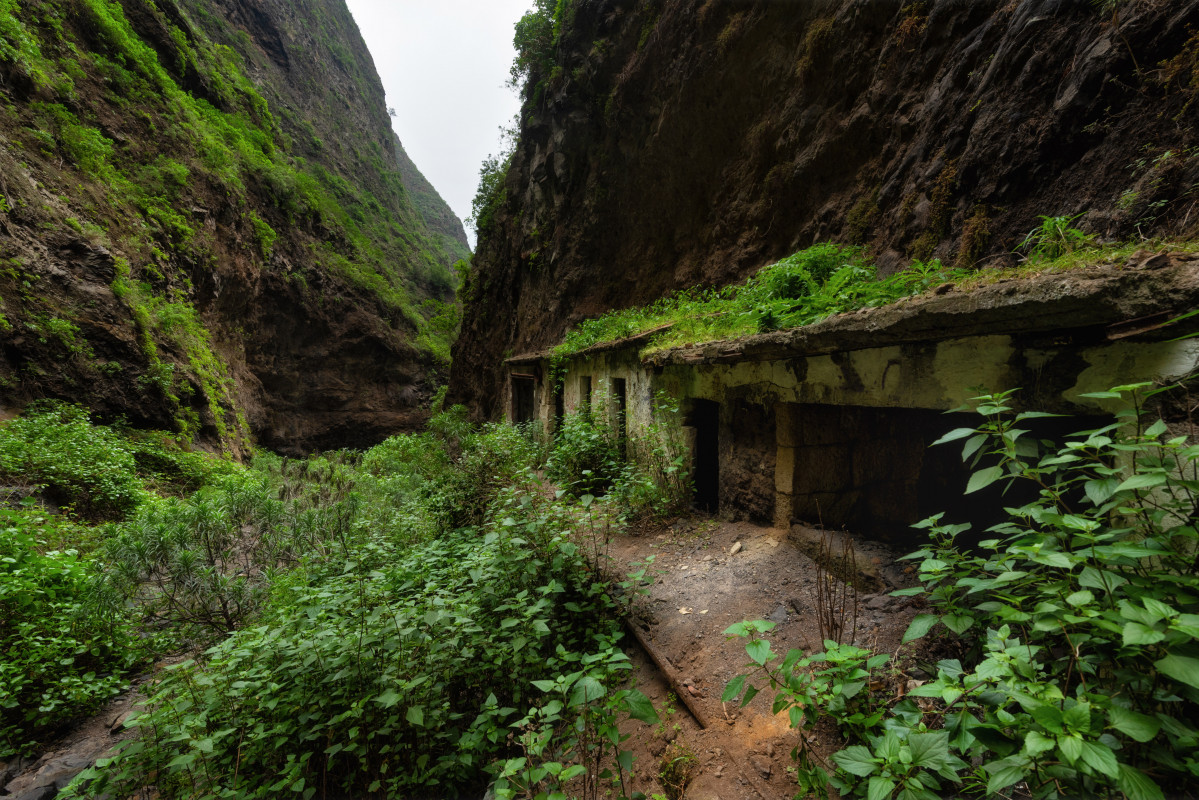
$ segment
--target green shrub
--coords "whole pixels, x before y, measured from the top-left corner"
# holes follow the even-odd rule
[[[125,688],[124,674],[140,660],[145,651],[121,612],[96,592],[94,569],[73,550],[49,550],[48,542],[63,540],[62,521],[31,508],[0,510],[0,647],[0,759],[16,754],[29,754],[60,725],[95,710]]]
[[[79,514],[98,519],[119,517],[130,511],[147,496],[136,472],[136,462],[125,442],[109,428],[91,425],[86,410],[76,406],[61,404],[43,404],[0,428],[0,474],[8,480],[44,486],[46,492],[56,503],[73,507]]]
[[[1008,392],[976,398],[984,423],[950,432],[940,442],[964,441],[963,457],[977,466],[966,489],[970,494],[994,483],[1029,483],[1038,494],[1032,502],[1009,510],[1010,519],[988,530],[995,536],[968,550],[955,541],[969,526],[945,524],[938,515],[920,525],[930,531],[931,545],[916,553],[922,585],[896,595],[926,595],[935,610],[916,616],[904,639],[911,642],[940,624],[973,644],[966,663],[950,658],[937,663],[934,679],[908,693],[932,705],[918,706],[911,698],[896,702],[874,723],[848,731],[858,742],[835,755],[831,782],[845,797],[934,797],[942,779],[959,784],[961,793],[997,795],[1022,782],[1034,798],[1122,795],[1137,800],[1163,797],[1162,787],[1194,786],[1198,775],[1199,709],[1199,576],[1194,569],[1199,548],[1199,446],[1171,434],[1164,422],[1143,425],[1137,385],[1085,396],[1112,402],[1131,393],[1135,402],[1110,425],[1073,435],[1060,445],[1035,441],[1022,424],[1042,413],[1011,414]],[[766,666],[774,657],[755,622],[747,648],[753,662],[769,672],[777,703],[790,704],[801,694],[788,672],[801,656],[789,653],[780,669]],[[820,781],[825,772],[819,766],[801,764],[801,780]],[[848,719],[834,710],[834,719],[844,726]]]
[[[143,738],[81,778],[75,797],[114,791],[121,795],[152,780],[163,797],[278,797],[281,793],[403,796],[452,795],[479,787],[483,767],[498,757],[512,755],[509,736],[518,737],[533,715],[547,724],[550,710],[570,728],[590,704],[608,697],[601,679],[618,655],[610,646],[616,631],[602,586],[593,584],[578,548],[567,538],[567,517],[535,495],[509,495],[485,535],[469,531],[452,533],[400,550],[383,537],[367,536],[340,557],[313,564],[279,583],[260,624],[239,630],[208,652],[205,666],[189,663],[166,674],[139,725]],[[541,684],[570,684],[571,708],[544,693]],[[643,699],[625,694],[622,699],[645,717]]]
[[[860,248],[825,243],[811,246],[760,270],[742,286],[727,286],[720,290],[695,288],[679,291],[642,308],[616,310],[583,322],[567,334],[550,356],[557,369],[573,355],[599,342],[611,341],[663,328],[651,337],[646,350],[727,338],[812,324],[834,314],[891,303],[900,298],[919,293],[939,284],[968,277],[970,271],[946,269],[939,260],[912,263],[909,268],[883,279],[877,278],[874,265],[865,259]]]
[[[1040,216],[1041,224],[1032,230],[1021,243],[1018,248],[1024,250],[1032,261],[1045,261],[1059,258],[1092,245],[1096,237],[1071,226],[1072,222],[1079,218],[1082,214],[1071,216]]]
[[[564,415],[556,432],[546,467],[548,476],[575,495],[604,493],[621,475],[624,462],[620,441],[615,430],[601,415],[585,410],[581,412]]]

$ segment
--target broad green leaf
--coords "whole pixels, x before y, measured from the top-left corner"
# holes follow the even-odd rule
[[[374,699],[386,708],[392,707],[398,703],[402,696],[393,689],[389,689]]]
[[[1139,770],[1124,764],[1119,764],[1119,773],[1116,780],[1117,786],[1126,796],[1130,800],[1164,800],[1164,795],[1160,787],[1151,779]]]
[[[413,725],[423,727],[424,723],[424,718],[423,707],[419,706],[412,706],[407,709],[405,717],[407,721]]]
[[[659,717],[649,698],[637,689],[631,689],[625,699],[630,717],[648,724],[654,724],[659,721]]]
[[[553,680],[535,680],[530,683],[543,692],[549,692],[554,691],[556,684]]]
[[[603,697],[606,691],[602,683],[590,675],[585,675],[575,685],[568,703],[568,707],[574,708]]]
[[[1120,769],[1114,752],[1104,745],[1095,742],[1085,741],[1082,744],[1082,761],[1096,771],[1109,777],[1116,778]]]
[[[1171,654],[1154,663],[1158,671],[1178,681],[1199,689],[1199,659]]]
[[[1156,438],[1167,432],[1168,428],[1164,421],[1159,419],[1148,428],[1145,430],[1144,435],[1148,438]]]
[[[934,769],[949,755],[948,742],[948,732],[944,731],[914,733],[909,734],[908,739],[913,765]]]
[[[1053,749],[1055,745],[1055,739],[1046,736],[1039,732],[1034,730],[1027,734],[1022,752],[1026,755],[1034,758],[1038,755]]]
[[[1161,724],[1157,719],[1132,710],[1126,709],[1113,705],[1108,711],[1109,718],[1113,727],[1136,741],[1144,743],[1152,740],[1160,730]]]
[[[960,635],[965,633],[974,623],[974,617],[969,615],[947,614],[941,620],[949,629]]]
[[[1066,598],[1066,602],[1072,606],[1078,607],[1086,605],[1094,601],[1094,596],[1092,592],[1088,590],[1081,590],[1071,594]]]
[[[962,452],[962,460],[966,461],[984,445],[989,437],[985,434],[980,434],[971,438],[964,444]]]
[[[988,486],[1003,477],[1004,471],[1001,466],[996,465],[976,472],[969,479],[965,494],[974,493]]]
[[[1091,706],[1087,703],[1076,703],[1066,709],[1063,715],[1063,723],[1067,730],[1082,733],[1086,733],[1090,731]]]
[[[939,620],[938,615],[925,613],[917,615],[910,624],[903,637],[902,642],[906,643],[925,636]]]
[[[739,695],[746,678],[746,675],[737,675],[728,683],[721,697],[721,702],[731,702]]]
[[[846,748],[833,754],[832,758],[839,767],[852,774],[861,777],[871,776],[876,771],[876,765],[871,753],[865,746],[855,745]]]
[[[987,793],[992,796],[997,795],[1004,789],[1024,779],[1024,769],[1011,764],[1004,764],[993,771],[991,767],[985,767],[990,774],[987,786]]]
[[[867,800],[888,800],[891,796],[896,786],[895,780],[889,777],[877,776],[872,776],[868,782]]]
[[[1062,736],[1058,738],[1058,749],[1068,764],[1072,764],[1076,763],[1082,755],[1082,740],[1075,736]]]
[[[1139,473],[1132,476],[1120,483],[1117,488],[1117,491],[1131,490],[1147,488],[1162,485],[1167,481],[1167,477],[1165,473]]]
[[[167,765],[168,768],[173,768],[188,767],[195,761],[198,756],[198,753],[186,753],[175,756]]]
[[[564,783],[586,772],[586,766],[580,764],[576,764],[566,768],[559,774],[559,780]]]
[[[1100,506],[1112,497],[1116,492],[1120,482],[1117,478],[1108,478],[1091,480],[1086,482],[1084,489],[1087,497],[1095,506]]]
[[[762,639],[757,639],[746,644],[746,650],[751,660],[760,665],[764,665],[769,661],[772,656],[769,641]]]
[[[952,430],[933,442],[931,446],[947,443],[975,435],[977,433],[976,429],[963,427]]]
[[[1139,622],[1127,622],[1123,628],[1123,645],[1128,646],[1156,644],[1165,638],[1165,634]]]

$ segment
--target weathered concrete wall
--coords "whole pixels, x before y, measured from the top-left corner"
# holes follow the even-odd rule
[[[719,480],[706,496],[717,495],[722,516],[770,522],[785,529],[795,522],[821,523],[885,538],[903,538],[910,524],[942,509],[981,528],[997,520],[1006,499],[985,492],[962,499],[968,473],[952,447],[927,447],[951,428],[977,420],[955,421],[943,415],[982,393],[1019,389],[1010,405],[1071,415],[1075,426],[1118,410],[1120,401],[1083,396],[1138,381],[1168,383],[1199,372],[1199,338],[1184,339],[1158,315],[1125,319],[1125,313],[1142,313],[1153,305],[1120,306],[1122,295],[1104,295],[1104,302],[1116,304],[1078,328],[1064,327],[1048,299],[1043,310],[996,321],[1015,330],[996,334],[989,325],[971,335],[940,338],[925,316],[888,308],[871,310],[791,332],[676,349],[641,359],[638,342],[581,355],[568,364],[563,383],[563,410],[576,411],[585,405],[584,384],[589,380],[591,409],[613,417],[613,380],[625,381],[627,431],[634,436],[653,422],[654,393],[663,392],[683,402],[685,411],[703,401],[719,404],[718,425],[702,435],[717,438]],[[533,367],[527,362],[511,371],[539,370],[538,415],[552,428],[555,410],[553,381],[545,361]],[[891,321],[865,338],[872,317]],[[836,331],[849,328],[844,348],[835,349]],[[1085,298],[1070,296],[1071,308],[1085,308]],[[1187,281],[1195,271],[1187,263],[1178,268]],[[995,310],[983,304],[972,313],[984,315]],[[1012,302],[1001,291],[993,305]]]

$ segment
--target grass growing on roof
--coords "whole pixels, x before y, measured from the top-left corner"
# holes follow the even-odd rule
[[[906,269],[885,278],[877,277],[875,265],[867,259],[861,248],[828,243],[814,245],[759,270],[744,284],[715,289],[695,287],[676,292],[644,307],[615,310],[581,323],[552,351],[551,359],[557,365],[597,344],[612,342],[664,328],[650,337],[642,353],[675,346],[721,340],[813,324],[835,314],[892,303],[900,298],[917,295],[935,286],[951,282],[968,289],[1011,278],[1028,278],[1045,272],[1063,272],[1101,264],[1123,263],[1140,250],[1187,252],[1199,251],[1199,242],[1152,242],[1088,246],[1051,257],[1031,253],[1023,263],[1012,268],[979,270],[947,267],[938,259],[914,262]]]
[[[902,297],[914,295],[942,282],[963,280],[972,274],[969,270],[947,268],[938,260],[914,263],[909,269],[885,278],[878,278],[875,268],[859,248],[827,243],[814,245],[761,269],[744,284],[715,289],[693,288],[679,291],[644,307],[618,310],[584,322],[567,335],[551,356],[557,361],[568,358],[594,345],[633,336],[667,325],[672,326],[651,337],[647,350],[736,337],[811,324],[832,315],[864,307],[884,305]]]

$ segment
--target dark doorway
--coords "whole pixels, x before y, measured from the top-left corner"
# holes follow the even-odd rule
[[[585,414],[590,414],[591,408],[592,382],[591,376],[580,376],[580,411]]]
[[[618,441],[618,446],[622,456],[627,456],[626,448],[627,428],[626,418],[627,414],[627,383],[625,378],[612,378],[614,411],[613,425]]]
[[[697,509],[715,514],[719,509],[719,425],[720,407],[719,403],[708,400],[697,399],[692,402],[692,408],[685,423],[696,430],[694,460],[694,469],[695,505]]]
[[[564,395],[564,388],[561,380],[555,380],[554,387],[554,418],[552,422],[554,432],[559,431],[565,414]]]
[[[532,421],[535,417],[535,378],[530,375],[512,374],[512,402],[513,406],[512,411],[513,421],[518,424]]]

